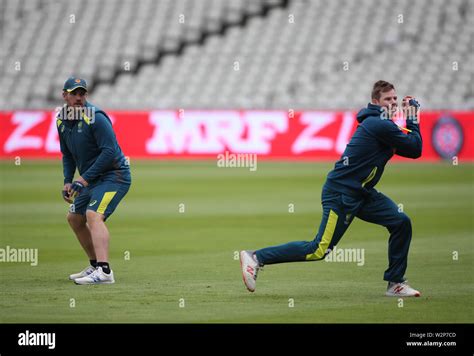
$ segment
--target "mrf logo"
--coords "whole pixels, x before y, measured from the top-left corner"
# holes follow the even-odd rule
[[[143,129],[143,136],[137,142],[126,128],[129,121],[123,120],[121,135],[126,132],[127,141],[132,139],[138,150],[136,154],[149,155],[212,155],[227,152],[238,154],[280,155],[285,157],[319,151],[323,154],[337,158],[344,150],[354,128],[355,118],[352,112],[343,113],[311,111],[295,114],[284,111],[242,111],[234,110],[212,111],[177,111],[163,110],[149,112],[147,117],[140,125]],[[0,155],[4,154],[19,153],[23,150],[30,150],[38,154],[55,154],[60,152],[60,145],[57,132],[57,110],[49,116],[44,112],[35,112],[17,111],[12,114],[10,121],[11,130],[0,139]],[[69,112],[73,114],[71,119],[77,119],[82,122],[82,116],[76,114],[76,110],[68,111],[62,109],[62,114],[69,119]],[[81,114],[85,108],[79,108],[77,114]],[[61,123],[60,132],[65,129],[64,123]],[[43,134],[37,134],[42,130]]]
[[[151,154],[219,154],[227,150],[234,153],[250,153],[268,155],[272,153],[272,147],[277,137],[288,133],[291,120],[298,120],[297,126],[302,127],[301,131],[296,137],[292,137],[287,143],[290,154],[300,154],[310,151],[328,151],[335,150],[339,153],[343,152],[348,141],[355,121],[352,113],[344,113],[337,137],[327,137],[325,129],[338,121],[337,113],[327,112],[304,112],[296,119],[291,118],[286,111],[191,111],[186,112],[181,115],[174,111],[154,111],[150,113],[149,123],[153,128],[153,134],[146,142],[146,153]]]
[[[46,346],[50,349],[55,349],[55,333],[37,333],[26,330],[25,332],[18,335],[18,346]]]

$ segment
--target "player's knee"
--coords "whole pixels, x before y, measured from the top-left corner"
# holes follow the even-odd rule
[[[80,226],[84,224],[85,224],[85,220],[83,216],[79,214],[69,213],[67,215],[67,220],[69,224],[73,227]]]
[[[399,225],[406,227],[411,227],[411,220],[406,214],[402,213],[401,213],[399,219]]]
[[[321,261],[325,259],[329,254],[331,251],[332,250],[327,250],[320,259]]]
[[[86,215],[87,220],[88,224],[93,225],[93,224],[102,223],[104,220],[104,215],[96,212],[92,210],[87,210]]]
[[[308,242],[306,249],[306,252],[307,260],[317,261],[324,260],[331,251],[332,250],[328,248],[324,253],[319,249],[319,244],[318,244],[313,241],[314,242]]]

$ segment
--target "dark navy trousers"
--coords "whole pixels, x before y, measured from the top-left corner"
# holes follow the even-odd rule
[[[388,197],[374,189],[370,190],[368,195],[361,197],[350,196],[331,190],[325,185],[322,191],[322,197],[323,215],[319,230],[314,240],[310,241],[296,241],[277,246],[260,249],[255,252],[260,265],[302,261],[316,261],[324,259],[338,243],[355,217],[386,227],[390,233],[388,251],[389,266],[384,275],[384,280],[394,282],[402,282],[407,268],[407,260],[412,234],[411,222],[408,216],[400,210],[398,206]]]

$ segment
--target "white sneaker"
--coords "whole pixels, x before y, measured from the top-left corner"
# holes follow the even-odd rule
[[[78,273],[72,274],[69,277],[70,280],[73,280],[84,277],[89,275],[95,271],[95,269],[93,266],[89,266],[85,268],[85,269]]]
[[[385,294],[386,296],[397,297],[417,297],[422,296],[420,292],[414,289],[407,284],[407,281],[406,281],[399,283],[389,282],[386,293]]]
[[[253,258],[253,252],[249,251],[240,251],[240,261],[242,272],[243,281],[246,287],[250,292],[254,292],[256,287],[256,281],[258,272],[260,268],[257,261]]]
[[[97,267],[92,273],[87,276],[80,278],[74,280],[75,283],[80,285],[93,284],[111,284],[115,283],[113,272],[111,269],[110,274],[105,274],[107,273],[103,272],[102,267]]]

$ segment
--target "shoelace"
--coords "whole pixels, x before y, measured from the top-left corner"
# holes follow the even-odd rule
[[[257,273],[261,270],[263,271],[264,266],[259,264],[259,263],[254,254],[252,254],[252,258],[255,262],[258,265],[255,267],[256,273],[255,271],[255,276],[257,276]]]
[[[99,268],[95,269],[92,273],[87,276],[87,277],[92,278],[93,281],[96,281],[100,279],[98,273],[99,275],[99,271],[98,269]]]

